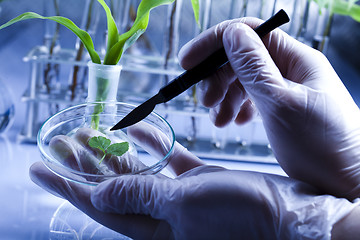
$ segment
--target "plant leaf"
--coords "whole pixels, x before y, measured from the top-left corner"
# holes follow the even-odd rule
[[[349,5],[349,3],[343,0],[336,0],[338,1],[334,1],[333,8],[333,12],[340,15],[343,15],[351,17],[355,20],[359,22],[360,22],[360,6],[357,4],[353,4]]]
[[[357,1],[358,0],[348,0],[347,4],[348,2],[348,9],[350,10],[352,7]]]
[[[127,142],[120,142],[122,143],[117,143],[110,145],[107,149],[107,153],[110,154],[118,156],[121,156],[128,151],[129,147],[129,143]]]
[[[200,27],[199,14],[199,8],[200,10],[199,4],[199,0],[191,0],[193,11],[195,19],[199,27]]]
[[[107,55],[104,60],[104,64],[113,65],[117,64],[120,59],[123,52],[124,52],[124,48],[125,44],[128,48],[134,41],[134,39],[137,39],[146,29],[148,25],[149,19],[150,11],[154,8],[161,5],[170,4],[176,0],[142,0],[139,5],[137,11],[137,15],[133,25],[130,30],[123,34],[119,36],[118,42],[109,50]],[[135,34],[135,38],[131,38],[134,36]]]
[[[351,17],[355,20],[359,22],[360,22],[360,6],[354,3],[357,1],[351,0],[346,1],[344,0],[311,0],[317,3],[319,7],[320,13],[322,8],[327,8],[331,7],[330,12],[330,14],[337,14]]]
[[[67,18],[59,16],[45,17],[33,12],[26,12],[0,26],[0,30],[13,24],[20,21],[31,19],[43,19],[52,20],[66,27],[79,37],[82,42],[89,53],[89,54],[91,58],[92,62],[96,63],[101,64],[101,61],[99,56],[95,50],[94,47],[93,42],[90,36],[87,32],[82,30],[70,20]]]
[[[95,136],[90,139],[88,143],[90,147],[99,149],[103,151],[105,154],[105,150],[110,146],[111,142],[111,140],[105,137],[99,136]]]
[[[104,0],[97,0],[102,6],[104,9],[106,13],[108,30],[107,43],[107,51],[113,47],[118,41],[119,34],[115,21],[113,17],[110,9],[107,5]]]

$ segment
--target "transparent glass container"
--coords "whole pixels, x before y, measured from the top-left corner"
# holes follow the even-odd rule
[[[148,154],[141,147],[134,144],[128,137],[125,130],[109,131],[113,126],[136,107],[134,105],[117,102],[116,99],[119,80],[121,70],[121,66],[117,65],[105,65],[90,63],[88,65],[89,76],[88,83],[88,95],[86,103],[73,106],[65,109],[57,113],[48,119],[43,125],[39,131],[37,141],[41,154],[43,160],[46,166],[55,173],[64,178],[80,183],[91,185],[95,185],[100,182],[126,174],[154,174],[162,170],[167,164],[170,158],[175,140],[174,131],[167,121],[154,112],[144,119],[140,124],[146,124],[164,134],[169,140],[168,145],[163,147],[168,151],[162,159],[155,158]],[[79,135],[86,132],[89,133],[90,129],[94,134],[94,129],[106,136],[112,143],[129,142],[129,149],[122,157],[108,156],[107,160],[102,162],[102,158],[88,146],[88,139],[89,135]],[[66,143],[75,142],[71,151],[67,148],[63,149],[63,145],[56,145],[56,141],[52,146],[52,140],[59,136],[68,137],[74,139],[70,141],[67,137]],[[80,142],[84,146],[79,151],[88,153],[85,158],[77,157],[78,151],[73,151],[77,142],[79,142],[78,135],[87,137],[84,142]],[[54,148],[62,149],[61,153],[54,151]],[[139,150],[144,154],[137,154]],[[72,153],[74,158],[70,157]]]
[[[10,91],[6,85],[5,82],[0,79],[0,134],[6,132],[6,131],[11,125],[13,121],[15,112],[15,106],[14,104],[12,95]]]
[[[317,17],[315,32],[312,39],[311,46],[312,47],[320,51],[326,55],[327,51],[330,39],[330,33],[333,20],[333,16],[334,16],[330,9],[326,8],[322,8],[324,9],[319,9],[319,13]]]
[[[37,141],[43,161],[49,169],[61,177],[80,183],[91,185],[95,185],[105,180],[115,178],[125,174],[155,174],[162,170],[167,164],[173,151],[173,147],[175,140],[175,136],[173,130],[166,120],[156,113],[152,113],[140,123],[147,124],[151,127],[163,133],[169,140],[168,145],[164,146],[167,152],[163,158],[159,159],[152,156],[139,146],[132,143],[126,136],[126,130],[109,131],[109,129],[132,110],[136,107],[125,103],[104,103],[86,103],[68,108],[56,114],[50,118],[44,123],[39,132]],[[81,171],[67,162],[60,160],[53,155],[50,148],[50,142],[53,137],[61,135],[72,136],[77,129],[87,127],[94,115],[95,110],[99,104],[103,105],[105,110],[100,113],[95,113],[99,121],[99,131],[105,134],[108,138],[113,139],[127,140],[129,143],[129,150],[126,154],[125,158],[119,158],[115,160],[114,165],[121,165],[125,160],[128,167],[123,171],[113,170],[113,165],[109,166],[105,166],[95,163],[88,163],[99,169],[99,171]],[[131,167],[133,159],[135,162],[135,168]],[[142,152],[142,154],[137,154],[137,152]]]
[[[121,70],[122,70],[122,65],[107,65],[97,64],[90,62],[88,64],[89,77],[88,80],[88,95],[86,101],[89,102],[117,102],[117,93]]]

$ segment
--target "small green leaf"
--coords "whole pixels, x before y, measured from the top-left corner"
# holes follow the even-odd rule
[[[106,155],[109,154],[117,156],[121,156],[128,151],[129,147],[129,143],[127,142],[123,142],[119,143],[111,144],[111,140],[105,137],[99,136],[95,136],[90,139],[88,143],[90,147],[100,149],[103,153],[103,155],[99,162],[100,165],[103,160],[104,160]]]
[[[117,156],[121,156],[128,151],[129,147],[129,143],[127,142],[120,142],[122,143],[117,143],[110,145],[107,149],[107,153],[110,154]]]
[[[199,14],[199,8],[200,10],[199,4],[199,0],[191,0],[193,11],[195,19],[199,27],[200,27]]]
[[[93,42],[90,36],[87,32],[82,30],[70,20],[67,18],[59,16],[45,17],[33,12],[26,12],[0,26],[0,30],[13,24],[20,21],[31,19],[43,19],[52,20],[66,27],[79,37],[82,42],[89,53],[89,54],[91,58],[92,62],[100,64],[102,63],[98,54],[95,50],[94,47]]]
[[[97,148],[101,150],[105,153],[106,149],[110,146],[111,142],[111,140],[106,138],[106,137],[99,136],[95,136],[90,139],[88,143],[90,147],[95,148]]]

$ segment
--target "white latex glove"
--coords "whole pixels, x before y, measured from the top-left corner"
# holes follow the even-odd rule
[[[199,99],[206,106],[210,108],[210,117],[216,126],[224,126],[232,121],[239,124],[246,122],[256,113],[255,106],[260,114],[270,143],[275,156],[281,166],[289,176],[306,182],[328,193],[341,197],[352,199],[360,197],[360,111],[348,92],[326,58],[319,52],[295,40],[279,29],[275,30],[261,40],[252,29],[260,24],[260,20],[252,18],[244,18],[230,21],[226,21],[206,31],[190,42],[180,51],[179,56],[182,66],[186,69],[191,68],[223,45],[225,49],[230,63],[209,78],[199,83]]]
[[[327,195],[321,195],[310,185],[285,177],[261,173],[228,170],[220,167],[203,165],[201,161],[177,143],[170,161],[170,165],[176,173],[184,173],[174,179],[159,175],[128,175],[109,181],[103,182],[95,188],[70,182],[58,177],[44,167],[42,163],[37,163],[32,166],[30,172],[32,180],[45,189],[68,200],[78,208],[103,225],[136,239],[295,239],[330,239],[331,232],[334,225],[357,209],[357,205],[346,200]],[[163,143],[168,141],[162,133],[145,125],[140,125],[129,129],[128,133],[132,139],[153,154],[162,157],[165,152]]]

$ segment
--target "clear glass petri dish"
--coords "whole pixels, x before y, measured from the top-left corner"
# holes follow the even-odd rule
[[[175,139],[175,135],[173,129],[167,121],[159,115],[153,112],[138,124],[145,124],[159,132],[169,140],[164,147],[165,151],[164,157],[159,159],[149,154],[141,146],[134,143],[127,137],[127,128],[121,130],[111,131],[109,129],[113,126],[137,106],[119,102],[108,103],[104,102],[95,102],[93,103],[86,103],[70,107],[61,111],[54,115],[44,122],[38,133],[37,140],[37,144],[40,151],[43,162],[47,168],[59,176],[68,180],[83,184],[92,185],[96,185],[101,182],[127,174],[155,174],[161,171],[168,163],[173,150]],[[91,171],[79,167],[62,160],[55,154],[50,147],[51,140],[57,136],[64,136],[71,137],[76,134],[79,129],[91,129],[91,123],[95,117],[98,121],[98,131],[117,142],[125,141],[129,142],[129,149],[127,153],[113,161],[120,161],[110,164],[122,167],[116,167],[116,171],[101,164],[93,164]],[[89,154],[96,155],[93,151]],[[101,106],[101,113],[98,113]],[[96,171],[92,170],[96,167]],[[88,149],[83,150],[88,152]]]

